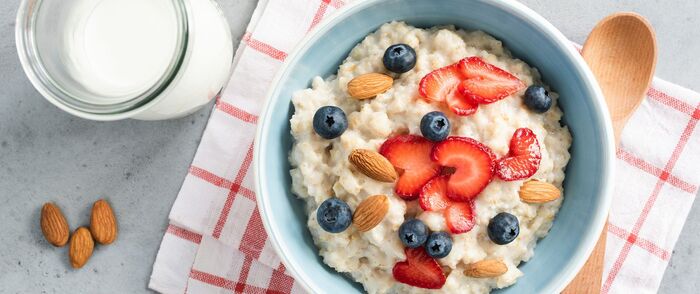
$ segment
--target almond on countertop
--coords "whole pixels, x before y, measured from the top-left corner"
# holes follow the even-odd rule
[[[383,195],[374,195],[376,196],[371,196],[362,201],[357,207],[353,215],[353,223],[360,232],[367,232],[379,224],[383,220],[389,209],[389,201],[387,196]]]
[[[361,172],[372,179],[382,182],[394,182],[398,177],[396,171],[391,163],[383,156],[377,152],[365,149],[354,149],[347,159]]]
[[[507,266],[500,260],[496,259],[487,259],[470,264],[465,268],[464,274],[471,277],[480,278],[490,278],[499,276],[507,272],[508,270]]]
[[[112,243],[116,238],[118,229],[116,219],[112,209],[106,200],[100,199],[94,203],[92,210],[90,224],[90,231],[96,242],[105,245]]]
[[[553,185],[548,183],[536,180],[529,180],[523,184],[520,188],[519,193],[521,201],[528,203],[533,203],[537,204],[544,203],[558,199],[562,195],[559,189]]]
[[[70,263],[73,268],[80,268],[84,266],[93,253],[94,245],[93,239],[89,230],[84,227],[79,227],[73,234],[70,239],[69,254]]]
[[[67,222],[60,209],[54,204],[49,202],[44,204],[41,211],[41,215],[40,224],[43,235],[48,242],[54,246],[61,247],[65,245],[68,241],[70,232]]]
[[[349,82],[347,86],[349,95],[354,98],[360,100],[372,98],[386,91],[392,87],[393,83],[393,78],[387,75],[376,73],[368,73],[356,77]]]

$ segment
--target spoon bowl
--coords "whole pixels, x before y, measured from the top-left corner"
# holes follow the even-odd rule
[[[602,20],[592,31],[585,43],[582,54],[598,81],[602,89],[610,112],[616,139],[619,143],[619,136],[624,125],[631,115],[641,103],[653,78],[657,59],[656,54],[657,50],[654,31],[650,23],[643,17],[637,14],[624,12],[611,15]]]

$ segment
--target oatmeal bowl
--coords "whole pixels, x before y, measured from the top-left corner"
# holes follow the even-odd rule
[[[458,0],[427,1],[417,0],[390,1],[370,0],[353,3],[322,24],[290,55],[272,84],[261,117],[255,145],[254,166],[258,205],[269,239],[292,276],[309,292],[372,293],[551,293],[561,291],[580,269],[594,246],[603,227],[610,203],[614,150],[611,127],[601,91],[575,48],[550,23],[516,1]]]

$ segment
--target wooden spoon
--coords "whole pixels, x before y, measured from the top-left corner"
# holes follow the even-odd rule
[[[612,122],[616,145],[619,145],[620,137],[623,127],[644,98],[652,80],[656,65],[657,51],[655,33],[649,22],[638,14],[625,12],[611,15],[599,22],[588,37],[584,45],[582,54],[597,80],[604,94]],[[599,293],[601,289],[607,227],[607,222],[597,244],[586,263],[579,273],[563,292],[565,293]]]

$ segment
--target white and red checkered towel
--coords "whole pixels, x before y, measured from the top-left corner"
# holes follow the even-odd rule
[[[216,104],[191,167],[169,216],[170,222],[154,264],[149,288],[166,293],[304,293],[303,289],[288,275],[267,238],[256,203],[251,167],[253,143],[258,115],[271,80],[289,52],[303,36],[323,18],[345,4],[340,0],[260,0],[242,42],[236,53],[235,68],[228,87]],[[696,130],[700,115],[700,94],[655,78],[647,99],[629,122],[617,153],[618,182],[610,216],[603,293],[649,293],[657,290],[677,239],[696,195],[700,181],[700,136]]]

